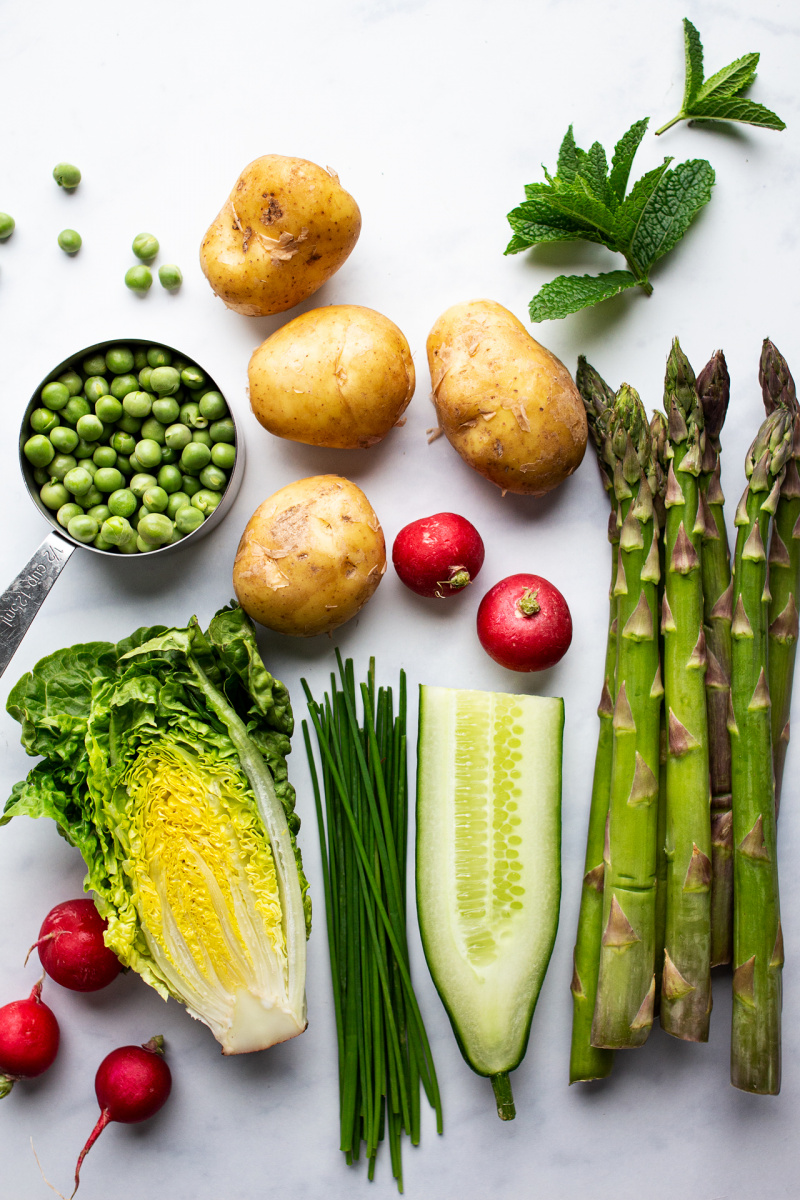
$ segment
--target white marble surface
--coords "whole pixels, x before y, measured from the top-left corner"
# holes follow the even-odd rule
[[[769,334],[800,371],[796,198],[798,183],[797,12],[787,0],[642,4],[503,0],[298,0],[288,9],[142,0],[135,5],[6,1],[2,7],[0,208],[16,215],[17,231],[0,249],[0,363],[3,586],[25,562],[46,529],[19,480],[15,449],[19,415],[40,377],[69,352],[103,338],[160,338],[198,357],[224,386],[249,443],[246,479],[233,511],[215,534],[178,560],[110,563],[76,551],[0,686],[2,705],[14,680],[44,654],[74,641],[120,637],[141,623],[205,620],[231,596],[230,569],[240,530],[261,499],[296,477],[338,470],[363,486],[391,538],[408,519],[449,508],[474,520],[488,544],[479,585],[447,607],[418,600],[389,572],[370,606],[331,640],[260,639],[266,662],[291,688],[299,716],[301,673],[321,691],[336,644],[363,669],[371,653],[389,683],[403,665],[412,682],[557,693],[566,697],[563,896],[560,931],[525,1061],[513,1077],[519,1116],[507,1126],[496,1120],[489,1086],[462,1062],[412,929],[413,967],[444,1094],[445,1134],[439,1139],[426,1112],[421,1147],[404,1153],[407,1194],[417,1200],[477,1200],[489,1194],[615,1200],[690,1194],[698,1200],[794,1196],[800,1074],[798,938],[799,747],[790,748],[780,836],[786,945],[783,1093],[777,1098],[746,1097],[728,1085],[729,977],[717,974],[711,1042],[699,1047],[672,1042],[656,1030],[644,1050],[620,1057],[612,1079],[600,1086],[567,1088],[571,955],[579,896],[604,638],[607,507],[591,455],[575,477],[544,501],[502,496],[463,465],[445,441],[425,444],[432,417],[424,349],[429,325],[447,305],[479,294],[499,300],[523,318],[532,292],[553,275],[620,266],[607,252],[581,243],[505,259],[506,215],[544,163],[552,167],[570,121],[580,144],[612,143],[636,119],[650,113],[654,128],[678,111],[683,81],[682,17],[688,13],[703,35],[710,70],[751,49],[762,51],[762,70],[752,93],[785,117],[786,133],[675,128],[662,138],[646,137],[634,168],[639,175],[666,155],[711,158],[718,180],[713,200],[679,248],[654,273],[654,296],[633,295],[533,331],[572,368],[583,351],[611,383],[636,384],[649,408],[659,403],[665,355],[676,333],[697,369],[721,345],[734,378],[722,473],[732,521],[744,453],[761,415],[756,372],[761,339]],[[89,998],[46,986],[64,1030],[62,1052],[50,1074],[16,1089],[0,1111],[2,1193],[16,1200],[46,1197],[30,1138],[50,1179],[66,1192],[79,1147],[95,1121],[94,1070],[111,1047],[164,1032],[174,1075],[174,1097],[154,1122],[106,1131],[84,1167],[83,1200],[150,1194],[178,1200],[240,1200],[395,1195],[385,1159],[372,1186],[338,1152],[336,1061],[318,852],[304,755],[298,746],[291,763],[316,909],[308,976],[309,1032],[264,1054],[224,1060],[207,1031],[130,976]],[[324,451],[277,441],[262,431],[248,412],[245,390],[248,354],[281,320],[237,317],[214,298],[196,264],[200,238],[244,164],[265,152],[296,154],[335,168],[363,210],[363,236],[347,264],[308,305],[353,301],[385,311],[406,332],[416,359],[419,386],[404,427],[366,453]],[[83,865],[50,824],[19,820],[0,831],[0,1003],[28,993],[37,973],[24,954],[51,904],[80,892]],[[573,609],[575,642],[561,665],[540,677],[517,677],[492,664],[474,639],[474,613],[485,587],[521,569],[543,573],[561,588]],[[123,288],[131,238],[143,228],[157,233],[165,260],[181,264],[186,283],[175,297],[156,286],[143,301]],[[28,769],[16,723],[0,714],[0,800]],[[85,180],[73,196],[56,189],[49,172],[64,157],[80,165]],[[81,231],[85,246],[73,261],[59,251],[55,235],[66,225]]]

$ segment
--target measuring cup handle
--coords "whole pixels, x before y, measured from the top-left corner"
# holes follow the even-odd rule
[[[33,620],[65,564],[75,549],[75,545],[54,531],[47,536],[33,556],[0,598],[0,676],[5,671]]]

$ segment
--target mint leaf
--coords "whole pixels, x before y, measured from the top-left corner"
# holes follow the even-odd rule
[[[681,120],[729,120],[775,130],[785,129],[785,123],[775,114],[762,105],[743,99],[743,94],[754,81],[760,55],[755,52],[749,53],[727,65],[707,80],[703,78],[703,49],[699,33],[688,19],[684,19],[685,56],[686,68],[684,96],[681,111],[655,133],[659,135]]]
[[[672,157],[666,157],[661,166],[648,172],[638,180],[624,200],[617,213],[617,234],[620,244],[632,248],[637,236],[640,224],[644,220],[648,208],[662,183],[672,161]]]
[[[549,319],[558,319],[612,297],[629,288],[636,286],[639,281],[629,271],[619,270],[596,276],[560,276],[551,282],[544,285],[530,303],[529,308],[531,320],[536,323]]]
[[[684,161],[671,171],[665,171],[641,213],[631,245],[633,261],[647,274],[654,263],[662,257],[681,239],[699,210],[710,200],[715,177],[713,170],[707,160]]]
[[[578,174],[585,182],[593,196],[606,205],[612,200],[608,182],[608,165],[605,151],[599,142],[595,142],[588,152],[578,151]]]
[[[649,123],[648,117],[634,123],[631,127],[616,144],[614,152],[609,180],[611,191],[619,203],[624,198],[634,157]]]
[[[577,174],[578,164],[577,150],[574,138],[572,125],[570,125],[560,148],[557,167],[557,177],[566,182],[570,182],[574,180]]]

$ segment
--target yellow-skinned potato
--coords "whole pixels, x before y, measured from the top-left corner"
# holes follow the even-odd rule
[[[427,350],[435,405],[440,427],[452,445],[468,464],[503,490],[537,496],[550,491],[576,470],[584,456],[588,432],[584,407],[576,387],[566,368],[552,353],[535,341],[512,313],[493,301],[480,299],[452,306],[437,320],[427,340]]]
[[[329,632],[354,616],[374,593],[386,569],[385,541],[379,521],[363,492],[352,482],[335,474],[298,480],[274,493],[254,512],[240,540],[233,569],[233,587],[239,603],[252,619],[279,633],[306,637]]]
[[[250,163],[240,175],[225,204],[203,239],[200,254],[201,267],[215,293],[233,310],[249,316],[273,315],[292,308],[316,291],[342,265],[356,244],[361,226],[361,214],[353,197],[341,186],[336,175],[304,159],[267,154]]]
[[[250,403],[258,422],[275,435],[302,443],[337,448],[366,448],[381,440],[395,424],[413,396],[416,376],[408,344],[400,329],[385,316],[369,308],[353,305],[338,305],[315,309],[300,315],[271,335],[254,351],[249,364]]]

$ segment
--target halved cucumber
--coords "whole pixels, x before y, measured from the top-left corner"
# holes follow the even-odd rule
[[[492,1078],[501,1119],[515,1116],[508,1072],[518,1065],[525,1053],[533,1013],[555,940],[560,902],[561,787],[564,708],[562,699],[421,686],[418,755],[416,862],[417,903],[423,946],[431,974],[451,1020],[462,1054],[476,1073]]]

